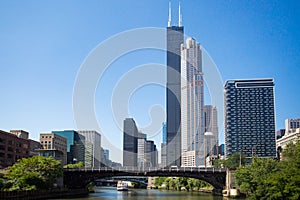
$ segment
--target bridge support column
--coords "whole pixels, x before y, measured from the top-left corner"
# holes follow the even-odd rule
[[[236,187],[236,183],[235,185],[236,180],[234,176],[233,175],[235,171],[236,170],[233,170],[227,169],[226,178],[226,189],[235,189]]]

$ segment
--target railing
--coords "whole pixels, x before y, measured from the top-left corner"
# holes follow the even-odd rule
[[[86,168],[82,167],[84,168],[70,168],[64,169],[64,171],[68,171],[87,172],[112,172],[116,171],[125,172],[141,172],[139,173],[146,172],[214,172],[212,173],[219,172],[226,172],[227,169],[225,168],[214,168],[194,167],[173,167],[167,168],[147,167],[143,168],[131,167],[119,167],[113,168],[109,167],[93,168]]]

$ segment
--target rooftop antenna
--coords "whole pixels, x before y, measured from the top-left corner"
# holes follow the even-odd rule
[[[178,26],[181,27],[182,25],[182,21],[181,8],[181,4],[179,1],[179,8],[178,21]]]
[[[169,12],[168,23],[168,27],[171,27],[171,1],[169,1]]]

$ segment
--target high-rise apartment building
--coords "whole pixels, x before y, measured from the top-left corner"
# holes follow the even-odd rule
[[[181,144],[182,161],[183,159],[182,166],[204,166],[205,164],[204,132],[204,83],[202,69],[202,54],[201,45],[196,43],[195,39],[191,38],[186,38],[186,44],[181,44],[181,74],[182,78],[181,83]]]
[[[85,153],[84,159],[85,163],[85,167],[98,168],[100,167],[101,161],[101,134],[94,130],[80,130],[79,129],[78,134],[84,137]]]
[[[138,141],[138,130],[135,121],[131,118],[126,118],[123,123],[123,166],[137,167],[137,161]]]
[[[171,6],[169,6],[169,13],[168,26],[166,30],[167,40],[167,79],[166,96],[167,130],[167,166],[181,166],[181,122],[180,124],[181,116],[181,110],[180,106],[181,96],[181,84],[180,86],[181,78],[180,74],[181,70],[181,44],[183,44],[184,34],[184,28],[181,24],[181,20],[180,7],[179,8],[179,19],[178,26],[172,26],[171,19]]]
[[[215,106],[209,105],[205,105],[204,108],[204,118],[205,144],[205,152],[206,150],[205,155],[218,155],[218,151],[217,153],[218,147],[218,133],[219,135],[218,128],[217,109]]]
[[[274,95],[274,79],[253,79],[251,80],[230,80],[226,81],[224,94],[225,106],[225,152],[226,158],[234,153],[239,153],[241,152],[250,158],[254,155],[261,157],[267,157],[276,158],[275,131],[275,118]]]

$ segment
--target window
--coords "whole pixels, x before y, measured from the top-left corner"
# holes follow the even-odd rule
[[[13,148],[12,147],[8,147],[7,150],[7,151],[12,152],[13,152]]]

